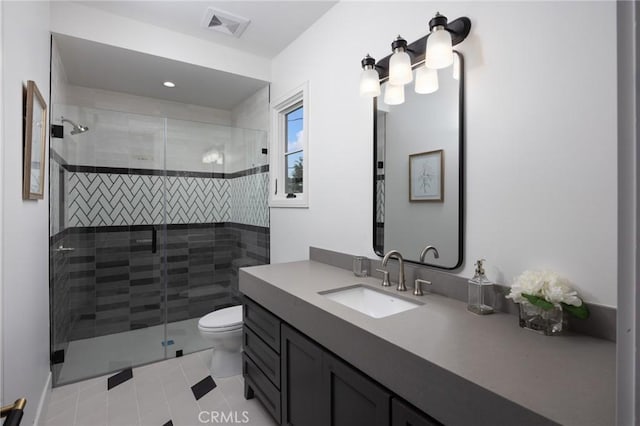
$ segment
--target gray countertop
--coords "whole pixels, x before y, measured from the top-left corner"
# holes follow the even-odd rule
[[[516,316],[499,313],[483,317],[467,312],[465,303],[428,293],[421,297],[412,296],[410,291],[401,293],[402,297],[416,299],[424,306],[380,319],[375,319],[326,298],[317,293],[360,283],[383,290],[378,279],[356,277],[349,271],[314,261],[295,262],[244,268],[240,269],[240,291],[395,393],[447,425],[466,424],[514,425],[558,423],[566,425],[613,425],[615,421],[615,343],[582,335],[544,336],[519,328]],[[398,294],[392,287],[389,292]]]

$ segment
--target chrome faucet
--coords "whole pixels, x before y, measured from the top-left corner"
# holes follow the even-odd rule
[[[437,259],[439,258],[439,253],[437,249],[433,246],[431,245],[427,245],[422,251],[420,255],[420,262],[423,263],[426,256],[429,251],[433,251],[434,253],[434,258]]]
[[[406,291],[407,289],[405,285],[404,260],[400,252],[396,250],[391,250],[386,253],[382,261],[382,266],[385,267],[389,259],[393,257],[397,258],[399,263],[399,270],[398,285],[396,289],[398,291]]]

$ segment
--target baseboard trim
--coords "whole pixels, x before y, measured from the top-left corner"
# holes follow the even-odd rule
[[[35,426],[44,426],[46,422],[47,414],[48,407],[51,394],[52,384],[52,374],[50,371],[48,374],[47,380],[43,389],[39,402],[34,423]]]

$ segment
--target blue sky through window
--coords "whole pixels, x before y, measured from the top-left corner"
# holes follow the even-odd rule
[[[286,130],[287,136],[286,140],[287,146],[286,152],[294,152],[303,149],[302,145],[303,119],[303,106],[300,107],[292,111],[286,115]]]

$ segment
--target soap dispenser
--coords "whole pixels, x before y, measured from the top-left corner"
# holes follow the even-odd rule
[[[493,283],[486,277],[483,265],[484,259],[481,259],[476,262],[475,276],[468,281],[468,304],[467,308],[469,311],[479,315],[493,314],[494,310],[490,303],[492,295],[490,294],[493,289]]]

